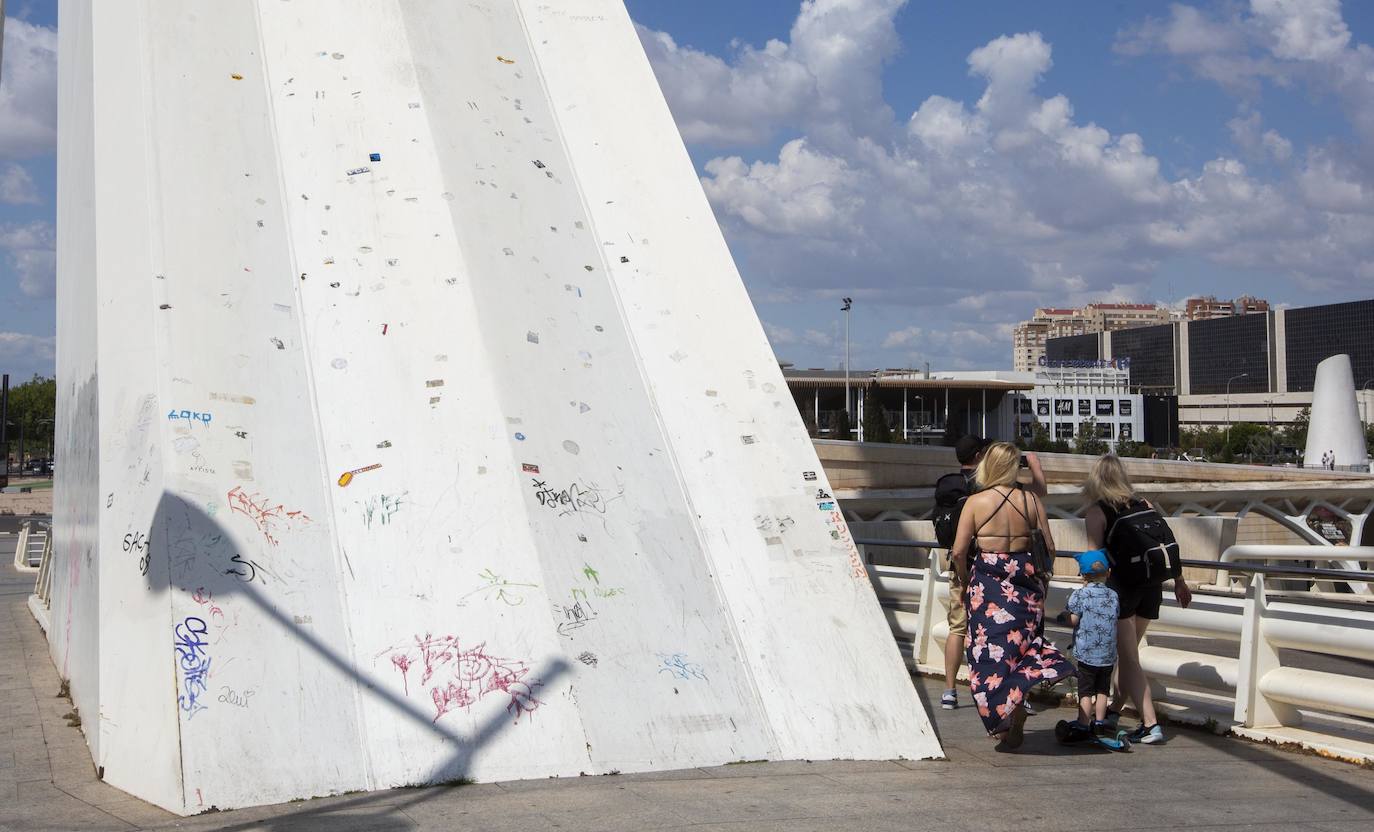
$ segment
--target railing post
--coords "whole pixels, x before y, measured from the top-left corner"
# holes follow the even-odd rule
[[[18,570],[24,570],[27,566],[27,557],[28,541],[32,520],[23,520],[18,531],[16,548],[14,558],[14,567]]]
[[[1243,610],[1238,679],[1235,703],[1234,719],[1246,728],[1288,726],[1301,724],[1301,716],[1295,707],[1268,699],[1260,690],[1260,683],[1266,674],[1281,666],[1277,649],[1271,645],[1265,635],[1264,624],[1267,612],[1267,600],[1263,574],[1256,574],[1251,577]]]

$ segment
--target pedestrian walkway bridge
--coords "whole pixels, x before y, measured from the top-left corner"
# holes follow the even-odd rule
[[[1095,829],[1241,828],[1263,830],[1365,830],[1374,822],[1374,769],[1216,733],[1222,726],[1170,726],[1166,745],[1141,747],[1128,754],[1060,747],[1053,739],[1053,722],[1071,715],[1070,706],[1053,704],[1028,723],[1027,742],[1016,754],[995,753],[972,709],[933,712],[947,761],[801,762],[743,764],[666,773],[439,787],[358,794],[242,810],[178,818],[100,782],[81,734],[81,726],[48,655],[45,639],[29,608],[36,574],[0,566],[0,830],[114,830],[174,828],[185,830],[411,830],[563,828],[581,830],[911,830],[1062,829],[1077,823],[1085,806],[1093,807]],[[928,706],[938,698],[941,680],[916,676],[913,681]],[[1007,804],[990,809],[989,789],[1009,795]],[[880,591],[894,577],[879,570]]]

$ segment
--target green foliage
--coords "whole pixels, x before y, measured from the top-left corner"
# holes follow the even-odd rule
[[[888,421],[888,415],[886,410],[881,404],[874,388],[870,388],[864,391],[864,412],[863,425],[865,442],[874,443],[890,443],[892,439],[892,433]]]
[[[1366,435],[1367,453],[1370,458],[1374,460],[1374,422],[1372,422],[1366,426]]]
[[[1296,416],[1293,423],[1282,432],[1282,444],[1296,449],[1299,454],[1304,453],[1306,448],[1311,415],[1310,408],[1303,408],[1301,412]]]
[[[1089,418],[1080,424],[1078,433],[1075,439],[1074,453],[1085,455],[1100,456],[1108,452],[1107,443],[1097,435],[1097,427],[1095,419]]]
[[[1050,452],[1067,454],[1073,452],[1068,442],[1064,440],[1055,440],[1050,448]]]
[[[1140,456],[1141,443],[1137,442],[1132,439],[1122,439],[1117,441],[1115,449],[1115,454],[1121,458],[1135,458]]]
[[[799,408],[801,418],[809,436],[815,439],[819,434],[814,414],[811,410],[803,408]]]
[[[831,423],[831,431],[827,438],[839,440],[847,440],[851,439],[851,422],[847,411],[842,410],[835,413]]]
[[[1054,450],[1054,444],[1048,428],[1045,424],[1037,421],[1033,426],[1033,431],[1031,439],[1028,445],[1028,449],[1035,452],[1046,452]]]
[[[11,424],[7,434],[10,444],[9,453],[17,458],[19,451],[18,442],[22,432],[25,456],[30,458],[48,455],[53,445],[54,426],[56,403],[56,380],[35,375],[30,381],[11,387],[8,402],[8,420]]]

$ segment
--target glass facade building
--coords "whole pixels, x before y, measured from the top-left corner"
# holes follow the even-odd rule
[[[1189,322],[1188,327],[1189,351],[1189,370],[1192,394],[1221,394],[1227,392],[1228,380],[1234,379],[1229,386],[1232,393],[1262,393],[1270,390],[1269,351],[1269,315],[1256,314],[1235,317]]]
[[[1111,334],[1112,359],[1130,359],[1131,387],[1144,390],[1171,391],[1176,388],[1178,382],[1176,378],[1175,329],[1173,324],[1117,331]]]
[[[1289,391],[1311,392],[1313,388],[1317,363],[1331,356],[1344,353],[1350,356],[1357,386],[1374,377],[1374,299],[1354,302],[1287,310],[1285,314],[1285,333],[1287,385]]]
[[[1046,343],[1046,359],[1050,362],[1075,361],[1094,361],[1099,359],[1101,335],[1096,333],[1078,335],[1049,339]]]

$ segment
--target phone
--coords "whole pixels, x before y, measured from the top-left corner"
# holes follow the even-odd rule
[[[1026,455],[1022,454],[1019,459],[1019,464],[1020,468],[1028,468],[1028,460]]]

